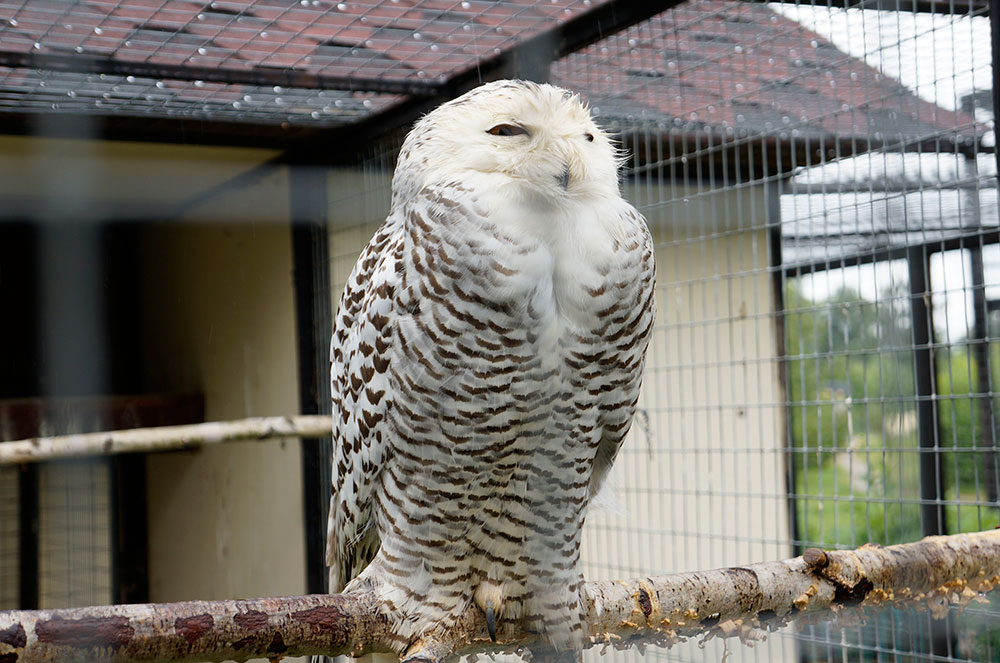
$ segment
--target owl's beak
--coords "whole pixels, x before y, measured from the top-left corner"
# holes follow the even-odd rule
[[[566,190],[568,186],[570,178],[570,170],[568,165],[565,165],[562,174],[556,177],[556,178],[562,189]]]

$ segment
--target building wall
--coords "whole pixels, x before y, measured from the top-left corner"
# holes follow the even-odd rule
[[[284,168],[266,169],[264,177],[247,177],[277,153],[265,150],[27,137],[0,137],[0,221],[26,220],[56,237],[65,230],[93,227],[96,237],[113,221],[134,228],[138,301],[135,317],[122,321],[140,341],[141,391],[167,394],[204,393],[208,420],[295,413],[298,407],[288,188]],[[299,445],[295,439],[212,447],[190,452],[154,454],[147,457],[150,598],[153,602],[296,594],[305,590],[303,518]],[[79,464],[43,466],[41,482],[42,607],[100,603],[109,600],[109,548],[81,546],[79,536],[101,534],[107,539],[110,519],[107,473],[84,472]],[[114,288],[98,280],[93,286],[96,303]],[[3,576],[16,565],[13,554],[3,552]],[[3,510],[0,532],[10,527],[15,511]],[[100,340],[109,356],[124,351]],[[89,257],[99,265],[101,254]]]
[[[204,393],[208,420],[298,412],[288,184],[283,168],[268,169],[264,177],[246,177],[277,153],[266,150],[26,137],[0,137],[0,220],[30,221],[52,238],[69,231],[93,238],[125,225],[135,242],[136,262],[135,315],[118,323],[129,326],[128,339],[138,336],[142,355],[128,359],[140,364],[141,391],[167,394]],[[191,452],[154,454],[147,457],[150,601],[164,601],[300,594],[305,588],[301,467],[297,439],[213,447]],[[80,545],[80,537],[109,536],[108,478],[77,463],[41,467],[41,588],[43,607],[100,603],[109,600],[110,549]],[[87,285],[91,303],[123,291],[97,279]],[[95,341],[112,361],[127,350],[104,338]],[[74,329],[60,331],[56,347],[69,343]],[[101,244],[94,240],[95,254],[84,258],[99,266]],[[16,568],[13,555],[3,552],[4,568]],[[45,300],[39,308],[48,316],[53,303]],[[97,317],[100,313],[83,307],[83,316]],[[45,280],[46,271],[27,276]]]
[[[151,227],[145,238],[148,313],[145,321],[154,355],[149,358],[147,381],[181,391],[200,390],[205,396],[207,421],[299,412],[290,230],[287,219],[287,180],[282,170],[261,181],[217,197],[177,221]],[[154,602],[300,594],[305,591],[301,458],[297,439],[209,446],[196,451],[150,455],[147,460],[149,505],[150,597]],[[254,223],[241,219],[240,210],[256,208]],[[270,218],[261,211],[274,206]]]

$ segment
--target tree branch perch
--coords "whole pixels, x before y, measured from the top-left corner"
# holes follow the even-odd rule
[[[321,415],[299,415],[295,416],[263,417],[185,425],[155,427],[36,438],[4,442],[0,441],[0,466],[86,456],[102,456],[114,454],[189,449],[217,443],[241,441],[257,441],[285,437],[328,437],[332,432],[332,417]]]
[[[584,617],[592,646],[607,643],[617,647],[654,644],[667,647],[685,638],[703,633],[707,637],[738,637],[746,643],[763,638],[765,631],[802,617],[816,619],[882,607],[908,605],[931,610],[935,617],[944,617],[950,605],[964,606],[1000,584],[1000,531],[995,531],[927,538],[919,542],[886,547],[868,545],[852,551],[808,550],[802,557],[733,568],[620,581],[587,583],[583,591]],[[359,655],[388,649],[389,629],[371,594],[351,594],[163,604],[122,605],[60,610],[0,612],[0,663],[44,663],[52,661],[214,661],[327,653]],[[447,641],[434,643],[435,658],[480,651],[508,650],[540,644],[515,623],[505,623],[499,634],[500,646],[489,643],[481,611],[469,610],[447,634]]]

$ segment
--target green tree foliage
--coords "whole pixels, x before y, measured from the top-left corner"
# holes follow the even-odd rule
[[[800,537],[806,545],[855,546],[868,541],[889,544],[920,538],[919,475],[915,384],[909,295],[904,284],[881,291],[874,302],[844,288],[823,301],[803,297],[795,281],[790,281],[785,293],[786,384],[788,388],[791,449]],[[986,497],[982,441],[975,412],[976,369],[965,346],[959,345],[936,352],[940,445],[950,450],[941,456],[949,499],[960,502],[947,508],[950,531],[966,531],[990,526],[998,521],[995,510],[981,507]]]

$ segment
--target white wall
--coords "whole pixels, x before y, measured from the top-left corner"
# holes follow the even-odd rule
[[[287,183],[281,171],[247,190],[236,191],[192,212],[187,218],[151,229],[145,239],[148,318],[145,323],[158,356],[150,358],[148,382],[172,385],[178,391],[199,390],[205,394],[207,421],[299,412],[290,231],[286,215],[272,217],[269,224],[249,223],[226,211],[253,205],[255,196],[262,206],[275,203],[287,209]],[[149,504],[150,600],[165,601],[301,594],[305,591],[304,542],[300,449],[297,439],[207,447],[197,451],[151,455],[147,459]]]

